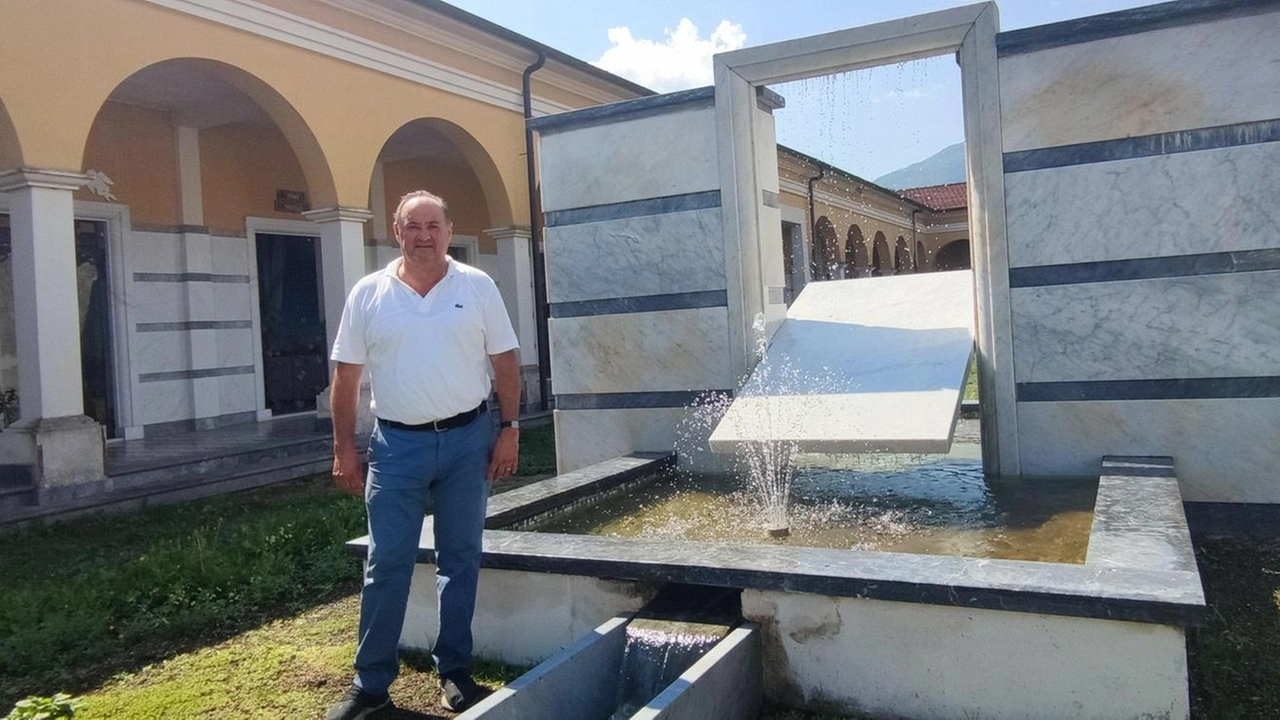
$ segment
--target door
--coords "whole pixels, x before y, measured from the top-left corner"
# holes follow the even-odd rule
[[[266,407],[275,415],[312,411],[316,409],[316,397],[328,384],[327,339],[319,279],[318,238],[295,235],[256,233],[256,247]]]
[[[80,339],[84,413],[105,427],[108,437],[116,437],[114,369],[112,349],[108,257],[107,223],[102,221],[75,220],[76,275],[78,288]]]

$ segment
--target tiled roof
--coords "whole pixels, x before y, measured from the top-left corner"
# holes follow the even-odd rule
[[[968,203],[967,192],[967,184],[963,182],[904,189],[899,191],[900,195],[923,205],[934,211],[945,211],[966,208]]]

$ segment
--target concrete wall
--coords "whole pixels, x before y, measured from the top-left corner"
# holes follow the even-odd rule
[[[1118,13],[1105,22],[1052,25],[999,35],[998,60],[1003,141],[1018,446],[1024,474],[1081,474],[1095,472],[1102,454],[1174,455],[1186,500],[1280,503],[1280,483],[1276,474],[1276,428],[1280,426],[1280,206],[1280,88],[1274,70],[1280,63],[1280,7],[1259,2],[1246,7],[1225,3],[1207,10],[1174,4]]]
[[[725,391],[734,387],[726,267],[719,188],[714,108],[709,90],[662,97],[679,101],[654,108],[648,99],[556,117],[554,125],[539,127],[543,203],[546,214],[546,251],[553,389],[556,395],[557,459],[561,473],[635,451],[670,451],[683,409],[701,391]]]

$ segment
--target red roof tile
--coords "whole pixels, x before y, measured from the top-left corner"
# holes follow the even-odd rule
[[[963,182],[905,189],[898,192],[901,196],[924,205],[935,212],[959,209],[967,207],[967,184]]]

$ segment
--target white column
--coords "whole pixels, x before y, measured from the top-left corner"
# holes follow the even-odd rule
[[[83,415],[83,400],[73,202],[73,191],[88,181],[80,174],[22,168],[0,174],[0,191],[9,193],[11,226],[16,341],[19,370],[19,394],[22,419]]]
[[[12,200],[10,209],[15,322],[19,378],[20,420],[0,435],[0,463],[30,466],[41,503],[75,497],[106,487],[103,472],[103,428],[84,414],[74,228],[73,191],[88,181],[79,173],[21,168],[0,173],[0,192],[7,192]]]
[[[361,208],[337,207],[314,210],[302,214],[320,226],[323,305],[328,347],[332,347],[347,295],[356,282],[367,273],[364,243],[364,223],[374,216],[369,211]]]
[[[536,365],[538,356],[537,343],[537,333],[530,229],[526,227],[502,227],[483,231],[486,236],[495,240],[497,245],[496,280],[520,342],[522,365]]]

